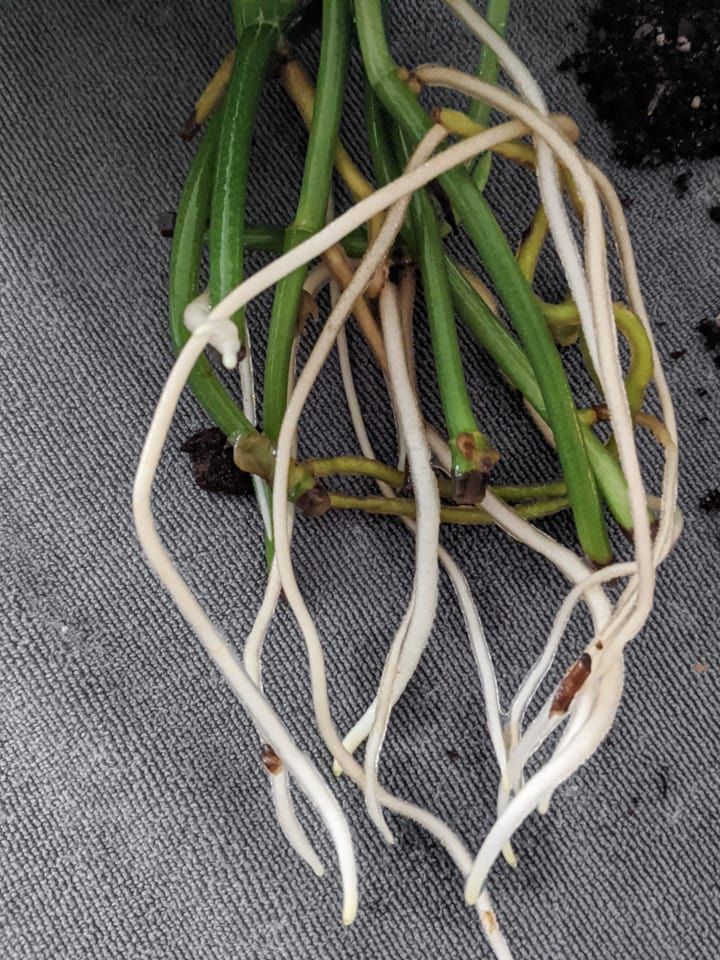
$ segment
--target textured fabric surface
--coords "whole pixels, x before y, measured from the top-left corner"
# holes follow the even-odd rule
[[[142,560],[132,532],[129,505],[132,476],[146,427],[172,358],[165,324],[168,242],[158,237],[157,215],[174,206],[192,151],[176,137],[191,102],[232,40],[227,2],[0,0],[0,77],[3,95],[0,194],[0,395],[2,405],[0,691],[0,955],[7,960],[351,958],[486,957],[488,952],[453,865],[425,834],[393,817],[396,846],[385,849],[347,782],[334,784],[354,826],[361,877],[361,911],[351,929],[339,925],[339,878],[327,837],[301,802],[329,871],[321,881],[297,863],[275,826],[252,728]],[[580,44],[588,9],[569,0],[514,0],[510,39],[543,81],[551,106],[572,113],[583,127],[585,150],[614,177],[628,206],[640,271],[682,425],[684,537],[659,577],[658,609],[628,655],[626,695],[613,731],[597,755],[559,793],[548,818],[531,817],[517,837],[519,870],[496,865],[490,887],[516,960],[557,958],[687,960],[719,955],[717,853],[720,516],[699,510],[701,496],[720,484],[718,370],[703,348],[695,325],[720,309],[718,234],[706,207],[720,200],[718,164],[695,165],[687,196],[677,200],[670,183],[685,166],[638,172],[615,167],[607,139],[573,78],[555,66]],[[475,849],[491,822],[495,779],[477,678],[458,610],[443,583],[441,615],[418,674],[397,710],[381,773],[389,786],[442,814]],[[325,640],[336,724],[345,730],[367,702],[410,588],[411,542],[389,521],[345,516],[298,525],[296,551],[301,584]],[[240,645],[264,587],[259,523],[252,503],[207,496],[194,487],[179,444],[206,421],[188,396],[182,402],[159,477],[156,502],[161,532],[217,624]],[[459,530],[445,537],[470,577],[496,658],[504,704],[536,653],[564,591],[558,575],[499,532]],[[254,220],[291,218],[305,135],[274,82],[267,85],[254,149],[250,215]],[[497,475],[509,481],[555,470],[493,367],[466,341],[477,405],[504,454]],[[395,0],[392,18],[396,54],[407,65],[434,59],[472,68],[477,47],[436,0]],[[311,725],[306,659],[288,611],[282,610],[267,644],[268,692],[291,727],[327,770],[328,760]],[[355,450],[333,360],[311,399],[301,438],[306,452]],[[499,166],[488,195],[511,237],[520,237],[535,195],[529,179]],[[382,385],[366,363],[360,393],[382,451],[391,449]],[[248,311],[258,342],[269,312],[266,296]],[[569,636],[563,662],[580,646],[584,621],[580,616]],[[344,134],[363,157],[361,129],[348,120]],[[548,295],[563,293],[548,261]],[[567,520],[548,528],[569,537]],[[347,101],[358,103],[357,76]]]

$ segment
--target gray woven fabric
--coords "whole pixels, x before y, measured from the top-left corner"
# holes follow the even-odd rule
[[[355,831],[362,885],[361,915],[349,930],[339,924],[339,881],[325,833],[316,839],[329,870],[322,882],[297,863],[274,824],[251,725],[146,567],[132,535],[129,505],[132,476],[148,420],[171,360],[165,321],[168,244],[157,235],[157,214],[174,206],[191,153],[176,137],[191,102],[232,39],[226,2],[1,0],[0,75],[3,90],[0,195],[0,283],[2,439],[0,679],[0,954],[7,960],[352,958],[487,957],[475,915],[463,906],[461,881],[445,854],[416,827],[391,817],[396,847],[385,849],[348,784],[336,784]],[[615,727],[597,756],[560,791],[549,818],[532,817],[518,835],[519,870],[496,865],[490,885],[516,960],[714,958],[720,949],[717,882],[719,518],[697,508],[706,489],[720,485],[718,371],[703,348],[694,326],[720,309],[718,233],[705,208],[720,200],[718,164],[695,165],[688,195],[676,200],[670,183],[682,167],[640,172],[619,169],[572,75],[557,72],[556,64],[580,43],[587,10],[567,0],[514,0],[510,37],[544,83],[551,105],[574,114],[585,132],[585,147],[633,201],[628,215],[662,356],[687,351],[667,367],[683,433],[683,542],[660,575],[657,611],[629,654],[626,696]],[[389,786],[443,814],[475,849],[490,825],[495,781],[478,683],[459,614],[444,584],[442,613],[418,675],[396,713],[381,772]],[[344,730],[366,704],[410,588],[411,541],[391,522],[345,515],[297,525],[297,569],[326,646],[334,716]],[[207,496],[194,487],[178,444],[206,422],[190,398],[183,399],[161,472],[156,502],[162,533],[217,624],[239,644],[252,621],[264,584],[258,520],[252,503]],[[535,654],[562,595],[562,582],[546,565],[495,531],[459,530],[445,537],[470,577],[495,655],[505,703]],[[281,220],[291,217],[304,140],[303,131],[273,82],[265,93],[253,160],[252,218]],[[553,467],[493,367],[467,342],[477,406],[504,453],[498,477],[553,476]],[[305,653],[286,609],[267,643],[268,691],[295,734],[327,769],[327,758],[311,725]],[[392,5],[396,54],[408,65],[435,58],[471,68],[477,48],[436,1],[398,0]],[[302,442],[306,452],[355,450],[333,363],[310,401]],[[502,169],[489,196],[512,237],[523,231],[533,194],[528,178]],[[367,363],[360,393],[383,449],[390,449],[382,387]],[[270,302],[264,298],[249,311],[259,342]],[[360,128],[348,123],[345,134],[362,155]],[[581,643],[581,617],[566,644]],[[566,520],[548,527],[569,537]]]

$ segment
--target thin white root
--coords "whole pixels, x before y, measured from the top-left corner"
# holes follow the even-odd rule
[[[276,817],[282,831],[291,846],[296,852],[310,867],[317,876],[324,875],[324,868],[320,859],[307,836],[295,813],[287,770],[282,766],[280,770],[268,774]],[[254,624],[243,649],[243,661],[248,674],[259,689],[262,690],[262,651],[265,638],[275,612],[281,593],[281,584],[276,564],[272,564],[269,575],[265,595]],[[265,742],[259,730],[261,743]]]
[[[377,798],[377,772],[382,744],[392,707],[395,687],[408,685],[401,672],[405,671],[408,679],[414,672],[428,641],[436,613],[438,594],[438,560],[440,513],[440,503],[437,483],[431,465],[431,453],[425,437],[424,423],[406,364],[405,347],[401,323],[397,287],[386,282],[379,299],[384,341],[387,353],[389,381],[398,415],[399,429],[404,438],[417,503],[416,530],[415,578],[406,629],[398,632],[389,654],[378,691],[376,713],[367,746],[365,766],[365,801],[374,823],[385,825]]]
[[[600,685],[596,706],[585,725],[582,736],[576,736],[563,752],[553,757],[528,781],[491,828],[476,857],[466,882],[465,893],[466,902],[470,905],[475,903],[485,883],[488,873],[502,848],[549,789],[566,780],[575,770],[579,764],[589,757],[605,738],[616,709],[616,695],[622,684],[613,676],[612,682]],[[622,659],[613,664],[612,670],[622,672]]]
[[[137,535],[148,561],[214,662],[250,716],[266,742],[273,744],[275,751],[317,810],[331,835],[337,851],[343,885],[343,923],[351,923],[356,914],[358,898],[356,864],[348,823],[327,784],[304,753],[295,744],[283,723],[251,678],[229,644],[214,627],[163,546],[155,526],[151,505],[151,492],[159,461],[179,397],[195,363],[210,342],[219,343],[224,356],[236,363],[239,346],[236,327],[228,321],[226,325],[215,322],[201,325],[189,339],[178,356],[158,402],[142,451],[133,489],[133,511]]]
[[[378,264],[386,255],[403,220],[408,201],[403,199],[392,206],[377,237],[366,253],[350,284],[341,295],[327,322],[299,379],[284,417],[277,445],[273,495],[273,515],[278,565],[286,597],[293,611],[305,641],[310,667],[311,688],[317,726],[331,752],[343,768],[360,787],[364,787],[364,770],[344,748],[336,731],[329,711],[323,651],[315,624],[303,600],[293,570],[286,527],[284,523],[287,506],[288,478],[292,447],[302,409],[318,374],[357,297],[368,282]],[[378,799],[383,806],[419,821],[446,845],[454,835],[448,833],[447,827],[427,812],[397,799],[379,787]],[[432,128],[412,157],[411,164],[424,164],[417,172],[424,173],[431,164],[424,162],[444,136],[444,130]],[[508,956],[506,945],[498,939],[500,932],[493,928],[493,948],[498,956]],[[335,236],[327,228],[314,238],[324,235],[324,242],[335,242]],[[296,250],[312,251],[311,241],[307,241]],[[244,283],[243,297],[252,286],[254,277]],[[405,184],[411,187],[414,173],[405,174]],[[352,220],[344,220],[344,230],[353,229]],[[367,204],[378,196],[379,192],[362,203]],[[443,159],[449,150],[431,162]],[[225,309],[233,302],[226,298]],[[332,227],[345,219],[341,217]],[[460,153],[455,158],[460,163]],[[267,282],[267,272],[262,282]]]
[[[502,783],[506,781],[507,754],[503,733],[496,676],[491,655],[480,617],[467,581],[459,566],[444,547],[438,546],[438,556],[457,596],[478,667],[483,691],[488,728]],[[363,456],[375,460],[375,454],[369,439],[356,393],[345,332],[341,331],[338,337],[338,349],[343,385],[355,433]],[[369,707],[343,739],[344,748],[352,754],[365,741],[371,729],[376,706],[374,699]],[[449,458],[449,450],[446,444],[432,428],[426,428],[428,443],[434,455]],[[394,496],[394,490],[379,482],[380,493],[388,498]],[[336,760],[333,764],[333,771],[337,777],[343,773]],[[415,525],[411,520],[404,520],[404,525],[414,533]],[[404,687],[395,689],[395,701],[402,694]]]

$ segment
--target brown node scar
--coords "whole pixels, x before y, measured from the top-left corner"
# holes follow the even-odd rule
[[[487,473],[481,470],[473,470],[468,473],[452,478],[452,497],[454,502],[459,505],[477,505],[482,501],[486,493],[488,478]]]
[[[590,655],[586,651],[569,669],[559,684],[551,706],[550,715],[562,714],[566,713],[575,697],[591,673],[592,663]]]
[[[262,762],[268,772],[272,775],[276,775],[280,773],[284,767],[281,759],[270,745],[266,743],[261,747],[261,756]]]
[[[331,507],[330,497],[328,491],[322,486],[317,485],[302,493],[296,500],[296,506],[306,517],[313,518],[322,517]]]

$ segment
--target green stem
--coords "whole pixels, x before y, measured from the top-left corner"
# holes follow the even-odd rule
[[[262,224],[246,225],[244,239],[245,249],[276,254],[283,253],[287,228],[278,225]],[[342,242],[344,250],[352,259],[360,259],[367,250],[367,232],[363,229],[357,229],[346,236]]]
[[[244,31],[260,26],[266,26],[276,31],[280,31],[298,6],[298,0],[232,0],[233,14],[237,33],[239,38]]]
[[[331,509],[358,510],[372,514],[408,517],[414,519],[416,515],[416,500],[404,498],[367,497],[353,496],[340,493],[330,492],[328,496]],[[482,507],[460,506],[446,506],[440,508],[440,518],[442,523],[481,525],[489,525],[494,522],[492,518]],[[558,497],[542,501],[518,504],[513,508],[518,515],[528,520],[545,517],[565,509],[568,505],[567,497]]]
[[[524,351],[497,319],[481,298],[473,289],[454,263],[450,260],[448,274],[456,309],[470,332],[490,355],[507,378],[546,422],[548,418],[544,399],[532,367]],[[580,429],[591,466],[599,487],[616,521],[626,530],[631,530],[633,526],[626,483],[619,464],[587,425],[581,423]]]
[[[376,96],[366,76],[364,80],[365,116],[367,136],[375,179],[379,187],[385,186],[400,175],[400,168],[391,145],[395,139],[396,130],[390,128],[382,105]],[[415,250],[413,231],[413,212],[411,207],[400,230],[401,243],[410,250]]]
[[[209,213],[220,119],[219,113],[209,123],[190,168],[181,196],[173,236],[169,281],[170,333],[175,351],[179,353],[190,335],[184,324],[184,309],[197,296],[204,235]],[[188,383],[197,400],[211,419],[231,441],[254,432],[254,428],[220,382],[208,358],[203,355],[195,364]]]
[[[627,374],[624,382],[631,413],[634,417],[642,408],[647,387],[652,379],[654,370],[651,343],[642,322],[628,307],[621,303],[613,303],[613,314],[618,328],[627,341],[630,353],[630,360]],[[579,313],[576,305],[571,301],[566,303],[556,304],[541,303],[541,309],[546,319],[554,324],[578,327],[580,323]]]
[[[350,13],[349,0],[324,0],[321,53],[312,123],[309,137],[302,185],[294,222],[286,231],[284,249],[288,250],[319,230],[325,222],[343,96],[350,37]],[[307,269],[302,267],[283,279],[276,287],[268,338],[264,394],[264,431],[274,440],[278,435],[287,402],[289,367],[299,299]]]
[[[488,0],[485,16],[486,20],[502,38],[505,35],[510,5],[510,0]],[[479,79],[492,84],[497,82],[499,67],[496,54],[484,43],[481,49],[477,75]],[[491,151],[487,151],[478,158],[472,175],[477,188],[482,191],[485,187],[490,173],[492,158]],[[468,113],[471,119],[487,127],[489,122],[491,110],[490,105],[483,101],[472,101],[469,108]]]
[[[464,167],[460,166],[442,175],[439,180],[452,205],[458,212],[521,338],[545,402],[545,407],[566,482],[579,540],[586,555],[599,566],[610,562],[612,554],[598,491],[562,362],[532,293],[489,206]],[[380,0],[363,0],[355,5],[357,27],[365,69],[376,94],[396,122],[401,125],[414,143],[418,142],[433,123],[398,74],[398,69],[390,54],[382,27],[382,8]]]
[[[549,229],[548,221],[544,206],[541,204],[537,209],[530,226],[524,236],[516,256],[519,267],[529,285],[533,284],[538,261]]]
[[[400,171],[393,153],[389,146],[391,142],[391,134],[388,128],[382,107],[366,77],[364,84],[364,101],[366,130],[375,179],[380,188],[400,176]]]
[[[567,488],[565,482],[561,481],[552,481],[544,484],[530,485],[514,485],[494,486],[490,488],[492,493],[499,498],[511,503],[517,503],[544,500],[563,497],[567,496]]]
[[[358,456],[338,456],[330,458],[318,458],[305,461],[302,465],[315,478],[321,478],[337,476],[360,476],[374,479],[387,485],[396,491],[402,489],[408,479],[402,471],[378,461]],[[444,495],[441,487],[440,494]],[[439,478],[439,486],[442,478]]]
[[[269,58],[277,46],[281,36],[279,27],[270,22],[259,25],[244,26],[240,35],[232,74],[225,100],[218,150],[210,220],[209,290],[211,303],[215,305],[244,279],[244,231],[248,173],[252,137],[258,102]],[[238,328],[241,344],[245,341],[244,311],[239,310],[233,318]],[[242,12],[238,12],[236,3],[236,18],[242,19]]]
[[[406,485],[408,478],[403,471],[375,460],[352,455],[308,460],[299,465],[300,469],[307,471],[315,479],[337,476],[360,476],[375,479],[398,491]],[[508,502],[527,502],[567,496],[565,481],[554,481],[545,484],[529,485],[494,485],[487,487],[493,494]],[[442,499],[449,500],[453,498],[453,487],[451,479],[441,476],[437,476],[439,494]]]
[[[332,477],[360,477],[372,479],[385,484],[395,491],[401,491],[408,481],[407,475],[401,470],[376,460],[357,455],[342,455],[334,457],[309,459],[303,462],[292,462],[289,473],[289,488],[293,499],[312,488],[317,480]],[[235,445],[234,456],[236,464],[243,472],[255,474],[268,483],[272,483],[275,464],[273,444],[265,434],[253,434]],[[508,502],[522,502],[539,501],[566,496],[566,486],[563,481],[553,481],[548,483],[535,485],[501,485],[488,488],[497,496]],[[451,500],[453,496],[452,480],[439,474],[436,478],[440,497],[445,500]],[[587,410],[586,415],[591,422],[597,421],[597,412]]]
[[[473,502],[482,498],[489,473],[498,457],[487,436],[480,431],[475,419],[466,384],[454,313],[445,255],[438,224],[427,190],[415,192],[411,202],[413,251],[419,262],[421,273],[436,373],[451,454],[451,473],[456,482],[455,496],[459,502]],[[402,130],[398,130],[403,167],[410,156],[410,149]]]

